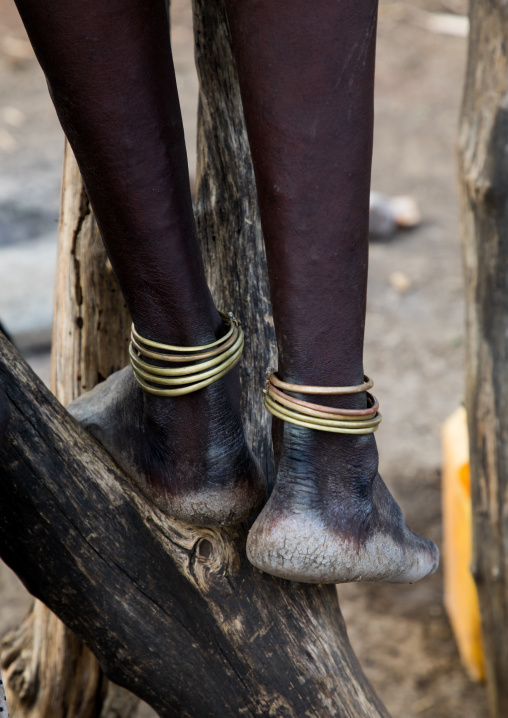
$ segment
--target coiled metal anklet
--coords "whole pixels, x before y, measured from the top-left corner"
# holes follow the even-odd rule
[[[240,323],[231,312],[227,314],[219,312],[225,324],[230,326],[224,337],[205,345],[190,347],[182,347],[164,344],[143,338],[132,324],[129,350],[130,360],[136,381],[145,392],[160,396],[180,396],[194,392],[213,383],[227,374],[240,360],[244,344],[244,334]],[[178,364],[178,367],[166,367],[151,363],[143,358],[163,363]]]
[[[264,391],[264,405],[271,414],[285,421],[302,427],[335,433],[352,434],[369,434],[375,432],[382,420],[382,416],[379,411],[379,401],[367,390],[373,387],[373,381],[366,376],[362,385],[343,387],[323,387],[292,384],[283,381],[278,378],[273,370],[267,369],[266,387]],[[291,396],[292,393],[311,394],[342,395],[358,393],[367,391],[368,408],[364,409],[346,409],[323,406],[305,401]]]

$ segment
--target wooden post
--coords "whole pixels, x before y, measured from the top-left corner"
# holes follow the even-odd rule
[[[241,364],[242,412],[248,440],[270,483],[275,478],[270,436],[270,419],[264,408],[262,390],[266,368],[276,364],[276,346],[271,309],[265,251],[261,230],[254,175],[244,120],[237,73],[223,0],[193,0],[196,65],[200,84],[198,119],[197,195],[196,218],[209,285],[218,307],[232,307],[238,315],[246,331],[247,339]]]
[[[472,489],[474,546],[473,571],[478,588],[481,609],[486,671],[492,715],[499,718],[508,716],[508,642],[505,635],[508,622],[508,101],[508,6],[501,0],[471,0],[469,54],[459,136],[459,167],[467,300],[467,372],[466,407],[468,416]]]
[[[115,372],[128,364],[128,348],[131,319],[104,248],[83,184],[80,173],[70,147],[66,144],[63,169],[55,292],[52,355],[52,391],[64,406]]]
[[[52,352],[52,391],[65,407],[75,398],[127,363],[130,318],[104,249],[72,151],[66,144],[63,170],[55,294]],[[2,664],[8,700],[12,715],[24,718],[130,718],[139,700],[106,679],[95,657],[71,631],[41,602],[35,601],[23,623],[2,640]]]

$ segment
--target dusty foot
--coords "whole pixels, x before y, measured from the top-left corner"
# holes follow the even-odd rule
[[[254,565],[264,571],[286,579],[315,583],[337,583],[357,581],[379,581],[412,583],[434,572],[439,562],[439,551],[431,541],[416,534],[406,526],[402,513],[377,471],[378,459],[375,441],[373,435],[356,437],[330,434],[302,428],[285,423],[276,484],[272,495],[250,531],[247,543],[247,555]]]
[[[232,372],[225,378],[200,391],[183,397],[163,398],[146,394],[135,383],[131,368],[127,366],[70,405],[69,411],[109,452],[149,499],[167,514],[193,525],[210,526],[224,526],[245,520],[259,509],[265,498],[266,486],[264,477],[246,444],[235,398],[237,379]]]

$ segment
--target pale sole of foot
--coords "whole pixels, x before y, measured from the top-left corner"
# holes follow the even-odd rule
[[[137,413],[132,404],[133,391],[138,391],[130,367],[126,367],[71,403],[68,410],[81,425],[106,449],[146,498],[171,517],[196,526],[227,526],[244,521],[259,511],[266,497],[266,483],[260,469],[257,480],[232,482],[225,486],[205,486],[201,489],[182,493],[173,493],[155,490],[135,464],[130,449],[136,434],[140,429],[139,424],[131,433],[118,431],[118,426],[129,426],[129,422],[134,424]]]
[[[398,545],[389,535],[378,533],[358,546],[331,531],[316,513],[307,510],[301,513],[272,513],[269,501],[251,529],[247,542],[247,556],[253,565],[263,571],[281,578],[307,583],[345,583],[361,581],[403,583],[413,583],[433,573],[439,565],[439,553],[437,547],[429,540],[418,536],[407,529],[419,545],[419,549],[415,551]]]

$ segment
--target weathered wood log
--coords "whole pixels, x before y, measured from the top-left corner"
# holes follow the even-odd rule
[[[240,370],[242,386],[242,412],[248,440],[270,483],[274,477],[268,414],[264,409],[261,389],[264,385],[264,375],[268,366],[276,364],[276,345],[271,310],[264,244],[261,230],[254,175],[244,119],[237,74],[223,0],[193,0],[196,66],[200,83],[198,118],[198,146],[196,219],[209,285],[218,307],[233,308],[242,322],[247,338]]]
[[[366,680],[350,646],[333,586],[314,586],[276,579],[253,568],[245,557],[245,525],[228,529],[197,529],[172,520],[147,503],[110,458],[50,394],[2,335],[0,339],[0,383],[6,391],[12,415],[0,452],[3,503],[0,518],[0,555],[33,594],[46,603],[94,652],[107,676],[147,701],[162,716],[312,716],[384,717],[388,715]]]
[[[52,351],[52,390],[64,406],[105,379],[114,372],[128,364],[128,349],[131,319],[102,242],[86,193],[76,161],[68,144],[66,144],[63,172],[56,275]]]
[[[7,398],[2,390],[0,390],[0,443],[2,442],[7,428],[10,417],[10,411]],[[0,710],[5,718],[9,718],[6,701],[5,690],[1,670],[0,673]]]
[[[52,351],[52,390],[60,401],[66,405],[128,362],[128,343],[130,318],[103,246],[88,200],[78,168],[70,147],[66,145],[63,169],[56,278]],[[127,718],[135,711],[138,700],[107,681],[95,657],[71,631],[42,603],[36,601],[19,627],[5,636],[2,642],[2,665],[11,713],[20,718]]]
[[[471,0],[469,54],[459,137],[459,168],[467,301],[467,371],[466,404],[469,426],[474,538],[473,569],[479,593],[482,621],[486,670],[492,715],[498,718],[508,716],[508,643],[504,632],[508,621],[508,324],[508,8],[502,0]]]

